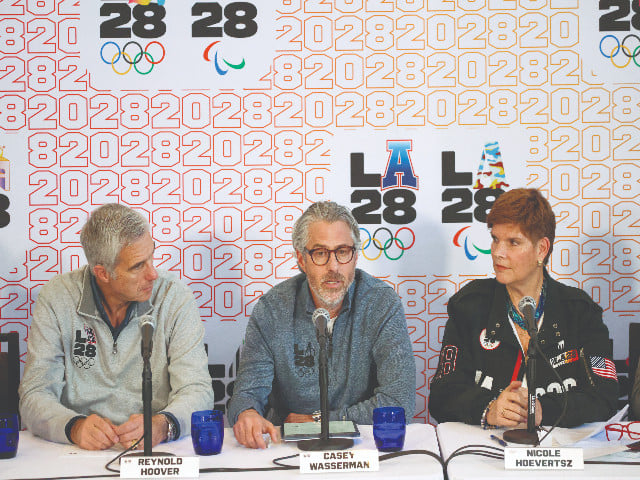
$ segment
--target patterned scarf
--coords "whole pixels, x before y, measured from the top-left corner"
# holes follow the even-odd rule
[[[526,331],[527,329],[524,320],[512,303],[509,295],[507,293],[507,305],[508,315],[511,320],[516,324]],[[547,283],[546,278],[544,278],[539,300],[537,306],[534,317],[536,324],[539,320],[543,312],[546,295],[546,287]]]

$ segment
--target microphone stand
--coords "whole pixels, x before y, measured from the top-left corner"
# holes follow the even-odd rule
[[[144,456],[153,456],[152,449],[152,413],[151,409],[152,391],[152,374],[150,364],[150,352],[145,356],[143,351],[142,393],[143,405],[143,424],[144,432],[143,436],[144,448]]]
[[[316,439],[302,440],[297,443],[298,449],[306,451],[344,450],[352,447],[354,443],[352,439],[344,438],[330,438],[329,431],[329,412],[328,389],[328,370],[327,337],[326,318],[319,317],[317,327],[317,335],[320,348],[318,365],[319,371],[320,404],[321,416],[321,431],[320,438]]]
[[[152,374],[150,360],[153,344],[151,337],[152,331],[148,334],[148,345],[145,344],[145,333],[143,333],[143,337],[141,341],[141,355],[143,360],[142,383],[143,419],[143,437],[144,449],[140,452],[134,452],[126,454],[125,456],[142,456],[146,457],[157,456],[175,456],[171,453],[161,452],[152,452]]]
[[[538,342],[537,337],[538,331],[534,316],[532,313],[524,316],[527,321],[528,333],[530,338],[528,343],[526,376],[528,392],[528,402],[527,429],[513,429],[504,432],[503,437],[505,441],[520,444],[532,445],[536,446],[539,444],[539,440],[535,423],[536,394],[535,389],[536,363],[538,356]]]

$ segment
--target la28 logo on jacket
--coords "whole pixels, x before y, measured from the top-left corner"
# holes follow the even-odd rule
[[[82,330],[76,328],[73,349],[73,360],[76,367],[81,368],[88,369],[95,364],[95,358],[97,354],[96,345],[96,336],[94,330],[86,325],[85,324]]]

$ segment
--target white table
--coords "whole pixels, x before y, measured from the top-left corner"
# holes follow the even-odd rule
[[[74,446],[52,443],[33,436],[24,430],[20,435],[18,454],[14,459],[0,460],[0,479],[26,479],[68,476],[113,475],[103,468],[106,463],[121,451],[115,450],[92,452],[82,450]],[[375,479],[390,478],[406,480],[443,480],[441,465],[434,459],[425,455],[411,455],[382,461],[378,472],[315,474],[310,478],[350,479],[355,480],[359,478]],[[221,454],[213,456],[200,456],[200,468],[215,467],[267,467],[274,466],[271,460],[300,452],[293,443],[273,445],[265,450],[253,450],[242,447],[236,441],[231,430],[227,428]],[[428,450],[440,454],[434,426],[418,424],[412,424],[408,426],[404,450]],[[203,473],[200,478],[222,478],[226,480],[243,479],[268,479],[299,478],[299,469],[285,471],[226,473]],[[153,450],[168,452],[183,456],[194,456],[191,438],[187,436],[176,442],[160,445]],[[375,449],[371,426],[360,426],[361,438],[356,440],[355,449]],[[298,465],[298,459],[294,458],[284,461],[287,465]]]
[[[520,480],[525,479],[565,480],[569,479],[592,480],[599,480],[612,478],[621,479],[625,478],[637,480],[640,476],[640,465],[593,465],[585,464],[584,470],[505,470],[503,460],[494,459],[473,455],[462,455],[451,460],[448,466],[449,480],[474,479],[516,479]],[[491,433],[501,438],[505,429],[485,430],[478,426],[452,422],[437,425],[437,434],[442,454],[445,460],[458,448],[469,444],[484,445],[502,448],[496,441],[490,438]],[[640,452],[637,459],[640,461]]]

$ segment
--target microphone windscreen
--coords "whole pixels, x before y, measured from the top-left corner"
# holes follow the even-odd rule
[[[530,308],[535,312],[536,306],[536,302],[533,298],[529,296],[524,296],[520,301],[518,305],[519,310],[523,313],[525,312],[525,309]]]
[[[319,326],[318,322],[320,321],[322,322],[320,326],[322,329],[322,326],[326,326],[329,321],[330,317],[329,313],[326,309],[322,308],[317,308],[312,315],[312,321],[317,329]]]
[[[155,328],[155,326],[152,315],[144,315],[140,317],[140,327],[141,329],[145,329],[145,327],[151,327],[152,332]]]

